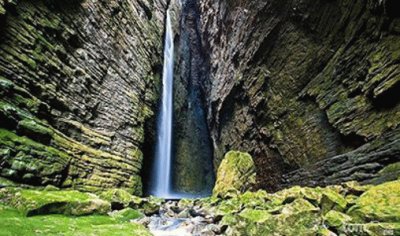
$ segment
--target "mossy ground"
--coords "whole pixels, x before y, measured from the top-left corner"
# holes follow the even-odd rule
[[[255,192],[247,192],[223,198],[215,196],[201,199],[183,199],[176,205],[184,210],[191,211],[195,209],[212,217],[220,227],[224,229],[224,235],[283,235],[287,236],[308,235],[366,235],[370,236],[381,235],[400,235],[400,213],[398,209],[400,196],[400,179],[375,186],[370,185],[362,186],[354,182],[350,182],[335,186],[311,188],[297,186],[271,194],[262,190]],[[101,196],[102,200],[98,196],[73,190],[60,190],[54,187],[24,189],[19,187],[7,187],[0,190],[0,236],[43,235],[151,235],[147,229],[142,226],[132,223],[131,220],[157,214],[162,207],[164,200],[152,197],[148,198],[141,198],[130,195],[127,191],[115,189],[104,192]],[[70,213],[75,211],[68,208],[79,208],[89,206],[83,214],[76,215]],[[96,201],[103,201],[108,198],[106,202],[108,207],[105,212],[101,205],[95,204],[84,205]],[[111,212],[111,203],[124,209]],[[27,216],[25,208],[29,208],[34,214]],[[95,207],[101,208],[98,212]]]
[[[62,215],[50,215],[26,217],[15,209],[4,205],[0,205],[0,236],[11,236],[50,235],[79,236],[95,235],[100,236],[102,235],[107,236],[142,235],[144,236],[151,235],[143,226],[127,222],[126,221],[108,216],[100,216],[96,215],[79,217],[70,217]]]

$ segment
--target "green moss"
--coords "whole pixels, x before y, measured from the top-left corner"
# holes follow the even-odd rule
[[[400,171],[400,162],[396,162],[398,163],[394,163],[387,166],[380,171],[379,170],[379,174],[397,173],[399,173]]]
[[[7,12],[6,11],[3,6],[4,5],[0,5],[0,15],[3,15]]]
[[[0,186],[16,186],[17,184],[10,180],[2,177],[0,177]]]
[[[152,215],[158,213],[161,205],[164,201],[164,199],[159,198],[151,196],[149,198],[145,198],[141,200],[143,201],[139,204],[140,205],[134,204],[136,208],[143,212],[144,214],[148,215]]]
[[[5,151],[2,160],[8,164],[9,168],[3,168],[1,172],[2,176],[21,180],[19,181],[28,182],[33,178],[41,181],[58,185],[59,183],[59,179],[47,179],[48,177],[56,175],[61,175],[67,166],[70,159],[71,159],[69,155],[59,150],[34,141],[28,138],[19,136],[14,133],[4,129],[0,129],[0,149]]]
[[[328,229],[324,228],[322,228],[318,230],[317,235],[320,236],[336,236],[336,234]]]
[[[117,219],[107,216],[95,216],[73,217],[69,217],[61,215],[52,215],[28,217],[23,216],[16,210],[0,204],[0,234],[9,236],[32,235],[54,235],[77,236],[95,235],[98,236],[114,236],[137,235],[150,236],[151,234],[142,226],[131,223],[124,223]]]
[[[51,18],[39,18],[38,20],[39,24],[45,27],[50,28],[56,30],[61,30],[60,24],[61,22],[62,21],[58,18],[55,17]]]
[[[346,194],[350,194],[358,196],[360,195],[371,188],[373,186],[369,185],[361,185],[357,182],[355,181],[351,181],[343,184],[342,185],[344,188],[344,192],[345,190]]]
[[[351,222],[352,218],[349,216],[343,213],[337,211],[331,210],[324,216],[324,221],[327,226],[335,228],[339,228],[348,223]]]
[[[243,205],[245,207],[255,207],[266,206],[265,210],[266,209],[268,208],[266,204],[270,199],[271,198],[269,194],[262,190],[260,190],[256,192],[251,192],[249,191],[239,196],[239,200]]]
[[[264,223],[272,217],[270,213],[268,211],[264,210],[245,209],[238,215],[241,217],[252,221],[253,222],[260,223]]]
[[[306,200],[301,198],[298,198],[291,203],[284,206],[281,211],[282,214],[291,215],[303,212],[318,212],[320,209],[312,204]]]
[[[240,212],[240,211],[242,208],[242,204],[238,198],[236,197],[233,198],[228,200],[226,200],[222,201],[216,208],[217,208],[216,211],[217,215],[221,215],[234,214]]]
[[[1,76],[0,77],[0,88],[5,91],[9,91],[14,88],[14,83],[11,81]]]
[[[51,129],[45,126],[40,124],[34,120],[30,119],[23,119],[25,120],[21,120],[18,124],[18,129],[23,131],[23,132],[28,134],[33,137],[31,138],[42,139],[46,139],[48,143],[49,141],[52,137],[54,133],[55,132]]]
[[[106,214],[111,208],[109,203],[100,199],[94,195],[71,190],[55,191],[44,191],[24,189],[13,193],[13,197],[9,200],[9,204],[28,215],[57,214],[75,215],[102,214]]]
[[[110,202],[111,202],[112,205],[119,205],[116,207],[126,207],[130,204],[133,199],[132,195],[126,191],[121,189],[111,189],[105,191],[100,194],[100,198],[101,198]]]
[[[353,206],[349,209],[348,214],[360,222],[370,221],[393,222],[400,222],[400,181],[395,181],[389,182],[373,187],[360,196],[360,198],[356,201],[356,205]]]
[[[216,184],[213,190],[213,195],[218,196],[224,197],[229,195],[233,193],[234,194],[247,191],[251,185],[255,183],[255,167],[252,158],[248,153],[244,153],[235,151],[229,151],[225,156],[218,169],[217,176]]]
[[[132,209],[133,208],[127,208],[122,210],[113,212],[109,215],[120,222],[128,222],[135,219],[141,218],[144,216],[140,211]]]
[[[347,206],[347,202],[345,198],[334,190],[326,188],[322,193],[321,203],[321,207],[324,214],[331,210],[343,211],[345,210]]]
[[[11,55],[15,58],[11,59],[13,61],[18,60],[22,62],[30,68],[28,69],[35,70],[37,69],[37,65],[36,61],[31,58],[26,54],[19,51],[18,52],[18,48],[14,48],[8,45],[3,45],[4,50],[5,50]]]

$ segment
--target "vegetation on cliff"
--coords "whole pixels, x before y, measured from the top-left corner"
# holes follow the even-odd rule
[[[0,236],[41,235],[152,235],[172,228],[194,235],[288,235],[334,235],[400,235],[400,50],[400,17],[398,0],[201,0],[184,0],[180,6],[176,1],[158,0],[0,0]],[[174,185],[179,190],[197,193],[216,184],[210,197],[169,201],[152,196],[144,197],[144,187],[152,160],[159,95],[165,13],[168,7],[175,20],[176,38],[178,46],[174,99]]]
[[[60,187],[71,187],[86,191],[96,191],[107,188],[119,187],[137,195],[142,194],[142,182],[140,174],[143,162],[143,152],[145,144],[145,129],[152,128],[151,122],[154,118],[159,86],[159,65],[161,61],[164,1],[139,2],[135,1],[70,1],[66,2],[41,0],[37,1],[23,0],[19,1],[1,0],[0,7],[0,176],[22,183],[40,186],[50,184]]]

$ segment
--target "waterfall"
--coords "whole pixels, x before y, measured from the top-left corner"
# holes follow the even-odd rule
[[[153,176],[150,193],[158,197],[168,198],[172,196],[171,182],[172,182],[171,178],[172,146],[172,128],[173,96],[173,88],[174,46],[173,35],[169,9],[167,11],[164,55],[163,77],[162,80],[163,84],[162,97],[162,104],[159,116],[157,127],[158,134],[155,153],[155,159],[153,171]]]

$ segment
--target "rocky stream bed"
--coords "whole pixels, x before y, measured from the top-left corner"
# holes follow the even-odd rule
[[[41,188],[13,187],[3,187],[0,191],[0,235],[154,235],[158,236],[189,235],[209,236],[214,235],[322,235],[326,236],[341,235],[400,235],[400,179],[375,186],[362,186],[354,182],[322,188],[294,187],[272,194],[261,190],[254,192],[249,191],[224,197],[215,196],[198,199],[182,199],[178,201],[167,201],[153,197],[139,198],[119,189],[110,190],[97,194],[85,193],[72,190],[62,190],[52,187]]]

